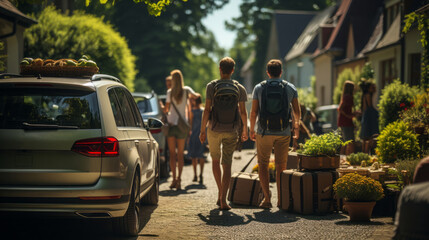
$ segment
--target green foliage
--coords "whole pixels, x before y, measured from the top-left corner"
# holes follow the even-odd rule
[[[348,201],[353,202],[365,202],[378,201],[384,197],[384,191],[382,187],[381,183],[371,178],[367,177],[354,173],[350,173],[343,176],[336,181],[333,187],[336,193],[339,198],[344,198]]]
[[[365,161],[367,165],[371,159],[369,155],[365,153],[360,152],[358,153],[353,153],[347,156],[347,160],[350,164],[351,165],[361,165],[362,162]]]
[[[160,16],[163,11],[166,11],[166,7],[170,5],[170,4],[175,1],[171,0],[158,0],[155,2],[154,2],[151,0],[132,0],[136,3],[143,3],[147,6],[147,10],[149,14],[157,17]],[[102,4],[105,4],[110,1],[108,0],[100,0],[98,1]],[[85,5],[88,6],[91,4],[89,3],[93,0],[85,0]],[[115,0],[112,0],[112,5],[115,4]],[[182,0],[183,2],[187,2],[189,0]]]
[[[308,88],[298,88],[298,95],[299,103],[304,105],[314,111],[316,107],[318,100],[314,94],[314,92],[313,91],[309,91]]]
[[[376,152],[380,160],[385,163],[392,163],[399,159],[412,159],[417,157],[420,150],[416,134],[412,131],[406,123],[402,121],[397,121],[390,124],[383,129],[377,139],[378,140],[377,145]]]
[[[136,75],[135,64],[135,57],[132,55],[125,39],[113,29],[111,25],[104,23],[102,19],[76,11],[74,16],[68,16],[61,14],[52,7],[47,7],[40,15],[37,19],[39,23],[29,28],[25,31],[25,56],[56,59],[67,58],[77,59],[84,54],[90,56],[98,65],[101,73],[110,74],[119,77],[130,90],[133,91],[133,81]]]
[[[427,13],[428,12],[419,14],[415,12],[413,12],[405,16],[403,33],[407,33],[412,27],[413,23],[417,21],[418,25],[418,30],[420,34],[420,38],[419,42],[420,42],[423,50],[421,56],[421,73],[422,79],[421,84],[424,89],[429,88],[429,60],[428,45],[429,37],[428,33],[429,25],[429,19]]]
[[[399,119],[399,113],[403,110],[402,106],[410,106],[410,101],[411,103],[413,97],[419,93],[419,89],[416,87],[411,87],[407,84],[402,84],[399,80],[395,80],[383,89],[380,98],[379,104],[378,104],[380,116],[379,117],[380,130],[382,130],[389,124]]]
[[[6,59],[7,56],[5,55],[0,55],[0,72],[6,71],[5,70],[5,65],[3,59]],[[4,49],[4,42],[0,41],[0,54]]]
[[[185,85],[191,86],[195,91],[200,93],[204,98],[206,90],[205,92],[207,83],[214,79],[219,78],[219,72],[217,64],[206,54],[202,54],[198,55],[188,52],[187,54],[190,62],[185,62],[183,68],[182,72],[184,77]]]
[[[425,134],[429,134],[429,92],[421,92],[420,94],[416,95],[410,103],[410,106],[406,109],[405,104],[400,113],[400,118],[412,127],[421,127],[425,129]]]
[[[395,166],[399,180],[403,182],[404,183],[412,183],[413,181],[414,173],[417,166],[420,161],[420,159],[413,159],[411,160],[404,160],[395,162]]]
[[[356,67],[353,71],[351,68],[347,68],[342,71],[339,75],[337,79],[335,89],[334,87],[333,99],[333,103],[335,104],[339,104],[341,100],[341,97],[345,81],[349,80],[354,82],[355,84],[355,90],[358,86],[361,74],[360,68]],[[354,102],[356,110],[360,108],[360,106],[361,92],[359,91],[355,91],[354,98]]]
[[[299,153],[310,156],[334,156],[338,154],[341,147],[346,145],[352,141],[343,142],[341,136],[338,132],[332,132],[321,135],[312,135],[311,138],[306,141],[305,144],[300,144],[300,148],[298,151]]]
[[[374,77],[374,71],[372,67],[371,68],[371,64],[370,62],[366,62],[363,68],[362,69],[360,76],[360,78],[367,79],[373,79]]]
[[[114,7],[115,11],[110,21],[128,41],[129,46],[137,57],[136,65],[139,72],[137,76],[138,80],[142,78],[147,79],[149,85],[156,92],[160,94],[165,93],[165,77],[175,68],[182,70],[191,62],[195,62],[193,58],[202,54],[210,56],[216,54],[219,49],[214,37],[209,31],[207,31],[202,23],[203,18],[216,9],[221,7],[229,0],[202,0],[200,1],[188,1],[186,4],[181,1],[172,1],[170,7],[161,16],[156,18],[147,14],[141,14],[146,11],[146,4],[136,4],[131,1],[118,1]],[[187,71],[182,71],[185,79],[195,80],[188,76],[195,75]],[[200,71],[196,67],[191,70]]]

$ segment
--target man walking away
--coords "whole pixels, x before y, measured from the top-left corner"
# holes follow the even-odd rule
[[[225,57],[219,62],[220,80],[214,80],[207,84],[206,91],[206,102],[201,125],[200,140],[203,144],[206,138],[206,126],[208,122],[207,133],[207,137],[210,153],[212,160],[212,170],[219,191],[217,203],[221,210],[229,210],[231,208],[226,201],[227,192],[230,184],[232,159],[238,140],[238,131],[242,131],[242,141],[246,141],[248,137],[247,130],[247,112],[245,106],[247,99],[247,94],[245,88],[236,81],[231,79],[231,77],[234,71],[235,63],[233,59],[229,57]],[[222,164],[223,176],[221,170],[220,165]]]
[[[286,169],[291,133],[290,125],[291,113],[291,102],[294,118],[294,138],[299,139],[299,134],[300,106],[297,98],[298,96],[295,86],[281,79],[282,69],[282,64],[280,60],[270,60],[267,65],[267,72],[269,79],[256,85],[253,91],[253,96],[252,107],[250,117],[250,136],[251,140],[256,141],[259,170],[259,176],[265,199],[261,202],[260,207],[265,208],[272,208],[271,197],[269,191],[269,183],[268,166],[273,147],[274,148],[276,175],[277,189],[278,196],[280,196],[280,175]],[[258,115],[257,131],[255,134],[255,123]]]

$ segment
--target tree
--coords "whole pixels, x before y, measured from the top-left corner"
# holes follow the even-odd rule
[[[317,10],[322,9],[334,2],[330,0],[311,0],[289,1],[277,1],[255,0],[244,0],[240,7],[241,12],[241,16],[233,19],[233,21],[226,24],[227,28],[237,32],[237,41],[239,42],[246,43],[255,42],[254,47],[255,45],[256,58],[253,66],[254,78],[254,82],[259,82],[261,79],[263,71],[264,72],[266,52],[268,43],[270,25],[272,18],[273,10],[283,9],[292,10]]]
[[[140,4],[136,4],[130,0],[122,0],[115,4],[115,12],[110,20],[116,27],[122,35],[126,37],[133,54],[137,56],[137,67],[139,71],[137,79],[147,79],[149,85],[157,92],[161,92],[165,91],[164,79],[174,68],[183,69],[185,65],[191,62],[195,63],[195,59],[201,54],[193,54],[196,52],[203,52],[208,55],[216,53],[219,49],[214,39],[213,35],[208,32],[202,23],[202,19],[214,10],[221,7],[229,0],[204,0],[184,3],[180,1],[171,2],[174,6],[160,16],[156,18],[147,14],[141,14],[146,10],[144,5]],[[184,72],[185,80],[188,73]]]
[[[104,23],[102,19],[97,17],[79,12],[70,17],[62,14],[53,7],[47,7],[37,18],[38,24],[32,26],[25,31],[25,56],[56,59],[68,58],[79,59],[83,54],[88,55],[92,60],[96,61],[102,73],[110,74],[119,77],[125,84],[128,88],[133,89],[133,82],[136,74],[135,63],[135,56],[132,55],[125,38],[115,31],[111,25]]]

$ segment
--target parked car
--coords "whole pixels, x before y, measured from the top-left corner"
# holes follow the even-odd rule
[[[158,95],[154,93],[142,93],[136,92],[132,94],[137,105],[141,115],[144,120],[148,120],[150,118],[155,118],[161,120],[163,119],[163,113],[160,104],[160,99]],[[160,178],[169,178],[169,152],[167,148],[166,138],[160,130],[153,133],[154,139],[158,142],[160,154]]]
[[[150,131],[158,131],[163,124],[159,120],[151,119],[145,124],[129,91],[117,78],[107,75],[96,74],[91,77],[41,77],[0,74],[0,211],[12,213],[21,212],[37,212],[86,218],[111,218],[115,232],[127,235],[137,235],[142,226],[140,214],[141,203],[157,204],[159,196],[159,156],[158,145]]]
[[[318,120],[318,124],[321,129],[322,129],[322,133],[325,133],[333,131],[337,129],[337,125],[338,105],[334,104],[335,105],[328,105],[317,107],[315,112],[317,116]]]

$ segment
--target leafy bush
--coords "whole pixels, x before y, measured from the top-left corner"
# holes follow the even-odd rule
[[[383,189],[381,183],[371,178],[367,177],[354,173],[350,173],[343,176],[336,181],[334,185],[334,190],[339,198],[344,198],[348,201],[355,202],[367,202],[381,200],[384,196]]]
[[[371,159],[369,155],[365,153],[360,152],[358,153],[353,153],[347,156],[347,160],[350,164],[351,165],[361,165],[361,164],[364,160],[367,164]]]
[[[308,107],[313,111],[315,110],[317,103],[318,100],[314,94],[314,92],[310,91],[307,89],[301,88],[297,88],[299,99],[300,104],[304,104],[304,106]]]
[[[29,57],[46,59],[50,58],[55,59],[70,58],[77,59],[84,54],[87,55],[98,64],[101,72],[119,77],[130,90],[133,91],[133,81],[136,75],[135,62],[135,58],[128,47],[126,40],[119,33],[115,31],[111,25],[103,22],[103,19],[80,12],[75,12],[73,16],[63,15],[52,7],[47,7],[40,15],[37,19],[39,23],[29,28],[25,31],[25,55]]]
[[[399,180],[400,180],[404,183],[412,183],[413,181],[414,173],[417,166],[420,161],[419,159],[414,159],[412,160],[407,160],[399,161],[395,162],[395,168],[396,168]]]
[[[428,134],[429,130],[429,95],[427,92],[423,92],[420,94],[416,95],[410,103],[410,105],[408,108],[404,103],[400,114],[400,118],[411,126],[414,127],[421,127],[425,128],[425,133]]]
[[[306,141],[305,144],[300,144],[300,149],[297,151],[301,154],[312,156],[334,156],[338,154],[341,147],[349,143],[350,141],[344,143],[341,139],[341,135],[337,132],[331,132],[321,135],[312,135],[311,138]]]
[[[417,134],[412,131],[407,124],[402,121],[397,121],[390,124],[379,134],[376,152],[379,157],[380,161],[387,163],[392,163],[399,159],[413,159],[417,157],[420,150],[417,138]]]
[[[343,89],[344,82],[348,80],[353,81],[355,84],[355,90],[358,86],[359,82],[361,73],[359,67],[355,67],[354,72],[351,68],[347,68],[342,71],[339,75],[337,79],[335,88],[333,94],[333,103],[335,104],[339,104],[341,100],[341,97]],[[355,108],[358,109],[360,108],[360,103],[361,95],[360,91],[356,91],[354,95],[354,100]]]
[[[380,131],[384,129],[387,125],[399,119],[399,115],[402,110],[402,106],[410,106],[410,101],[411,103],[413,97],[419,93],[419,89],[416,87],[411,87],[407,84],[402,84],[399,80],[395,80],[384,88],[380,97],[379,106],[378,104],[380,116],[379,117]]]

